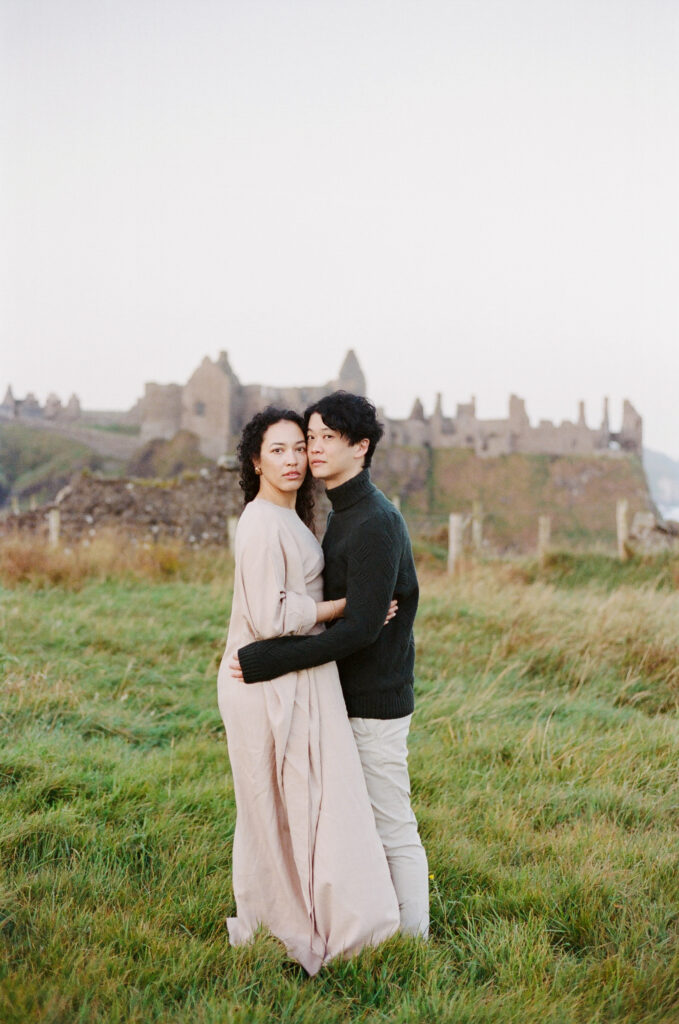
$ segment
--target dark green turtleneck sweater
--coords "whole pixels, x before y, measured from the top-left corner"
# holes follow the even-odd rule
[[[245,682],[255,683],[336,660],[349,716],[384,719],[403,717],[413,711],[414,638],[412,629],[418,602],[418,585],[408,532],[400,512],[371,482],[368,469],[327,493],[332,505],[323,545],[325,558],[324,599],[348,598],[345,616],[330,625],[323,633],[307,636],[287,636],[253,642],[237,651]],[[392,596],[398,600],[398,611],[391,623],[384,625]]]

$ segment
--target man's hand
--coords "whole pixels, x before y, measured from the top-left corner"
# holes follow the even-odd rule
[[[244,682],[244,678],[237,654],[233,654],[228,664],[230,676],[237,681]]]
[[[389,609],[387,615],[384,625],[387,625],[395,616],[398,610],[398,604],[397,600],[393,599],[390,603]]]

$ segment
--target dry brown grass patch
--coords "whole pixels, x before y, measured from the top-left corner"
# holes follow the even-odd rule
[[[180,540],[142,542],[113,531],[101,532],[95,538],[52,547],[43,539],[18,535],[0,541],[0,582],[8,587],[26,584],[36,587],[60,586],[70,590],[78,590],[86,581],[119,578],[130,578],[155,582],[180,577],[207,581],[224,572],[230,560],[229,552],[222,548],[193,549]]]
[[[64,708],[73,708],[78,706],[80,702],[78,695],[72,683],[62,678],[50,678],[47,670],[24,675],[17,673],[9,673],[0,684],[0,692],[13,699],[13,709],[18,710],[25,706],[37,710],[43,708],[57,706]]]

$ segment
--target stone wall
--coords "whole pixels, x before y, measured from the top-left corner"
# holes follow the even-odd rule
[[[239,516],[243,508],[243,494],[238,482],[238,470],[230,466],[220,466],[183,474],[174,480],[111,479],[85,473],[79,474],[60,493],[52,504],[19,513],[7,512],[0,520],[0,537],[19,532],[47,539],[49,511],[56,507],[60,512],[60,536],[66,542],[96,538],[98,532],[113,530],[120,535],[140,540],[179,539],[193,546],[216,544],[228,547],[230,534],[229,520]],[[324,531],[329,505],[323,489],[319,487],[316,499],[316,533],[320,538]]]
[[[101,530],[114,530],[126,536],[147,540],[178,538],[193,545],[218,544],[227,546],[229,536],[228,517],[239,515],[242,508],[242,494],[237,481],[238,472],[222,467],[190,474],[173,481],[116,480],[81,474],[62,490],[53,505],[15,514],[8,514],[0,523],[0,535],[8,535],[17,530],[43,537],[48,536],[48,512],[53,506],[60,510],[61,536],[66,542],[95,537]]]
[[[665,552],[679,552],[679,524],[672,522],[659,522],[653,512],[640,512],[635,514],[630,530],[628,545],[632,552],[639,555],[656,555]]]

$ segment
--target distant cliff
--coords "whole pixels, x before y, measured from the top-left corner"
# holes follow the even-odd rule
[[[640,458],[629,455],[603,458],[596,456],[559,456],[515,454],[480,458],[470,451],[458,449],[391,448],[376,452],[373,474],[376,483],[391,497],[398,496],[402,510],[415,529],[444,530],[451,511],[471,516],[475,501],[479,503],[483,515],[484,535],[489,549],[508,552],[533,550],[536,544],[538,515],[549,514],[552,518],[552,538],[554,545],[567,548],[600,544],[611,548],[616,540],[616,501],[623,497],[629,501],[630,522],[635,513],[652,511],[653,504]]]
[[[675,460],[661,453],[645,449],[643,456],[644,466],[653,498],[656,504],[663,515],[670,518],[679,519],[679,460]]]

